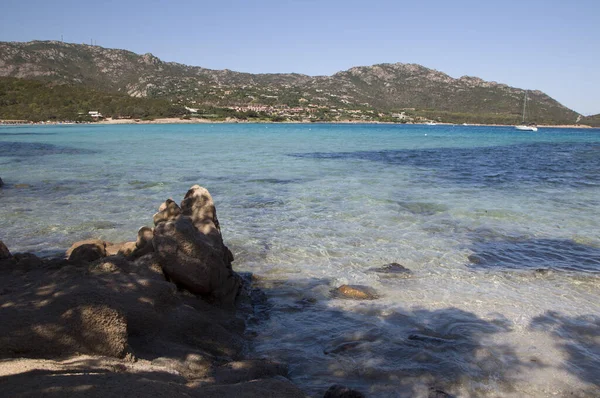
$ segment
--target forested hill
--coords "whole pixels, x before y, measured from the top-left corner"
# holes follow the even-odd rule
[[[166,100],[175,105],[198,108],[207,107],[261,107],[266,112],[287,108],[304,109],[306,114],[335,120],[344,115],[362,119],[385,115],[392,118],[404,112],[410,116],[450,122],[482,122],[515,123],[520,121],[525,94],[525,90],[466,76],[456,79],[438,71],[414,64],[383,64],[353,68],[328,76],[310,76],[298,74],[253,74],[222,70],[213,70],[170,62],[165,62],[150,54],[139,55],[129,51],[96,46],[48,41],[24,42],[0,42],[0,76],[43,81],[55,85],[81,86],[100,92],[117,93],[134,97]],[[534,90],[528,92],[527,121],[550,124],[574,124],[579,115],[542,92]]]
[[[581,124],[588,125],[594,127],[600,127],[600,114],[595,114],[597,115],[593,115],[582,118],[580,122]]]

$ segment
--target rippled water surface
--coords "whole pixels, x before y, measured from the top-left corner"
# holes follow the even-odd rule
[[[255,354],[289,362],[292,379],[315,397],[335,382],[355,387],[371,396],[426,396],[435,388],[457,396],[600,396],[600,130],[539,129],[538,134],[497,127],[366,125],[267,125],[188,125],[0,127],[0,174],[6,185],[0,189],[0,237],[12,251],[32,251],[44,256],[62,252],[74,241],[96,236],[111,241],[133,240],[139,226],[148,225],[159,204],[170,196],[179,202],[191,184],[207,186],[215,199],[225,240],[236,256],[235,268],[255,273],[268,299],[269,317],[253,326]],[[341,284],[363,285],[375,290],[381,298],[371,301],[343,300],[330,293]],[[380,272],[382,265],[397,262],[411,270],[410,275]]]

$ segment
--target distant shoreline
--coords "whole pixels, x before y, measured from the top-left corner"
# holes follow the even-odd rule
[[[349,120],[339,121],[320,121],[316,122],[308,121],[286,121],[278,122],[259,120],[261,121],[253,121],[236,119],[216,120],[197,118],[192,119],[170,118],[158,118],[151,120],[127,119],[111,119],[88,123],[56,122],[30,122],[20,121],[17,124],[12,121],[6,121],[0,120],[0,126],[21,125],[73,125],[77,124],[96,125],[117,125],[121,124],[125,125],[148,124],[374,124],[397,125],[402,125],[403,123],[370,121],[353,121]],[[513,127],[513,125],[493,124],[486,124],[470,123],[466,125],[440,122],[435,125],[446,126],[460,126],[469,127],[473,126],[482,127]],[[545,128],[595,129],[600,128],[587,125],[547,125],[539,124],[538,127]],[[426,123],[404,123],[406,125],[429,125]]]

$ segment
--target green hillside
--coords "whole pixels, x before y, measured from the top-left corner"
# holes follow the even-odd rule
[[[5,77],[0,79],[0,119],[15,119],[37,121],[58,120],[85,121],[89,120],[88,111],[100,111],[106,117],[126,116],[136,118],[177,117],[186,113],[185,109],[164,99],[136,98],[123,94],[102,92],[79,85],[54,85],[44,82]]]

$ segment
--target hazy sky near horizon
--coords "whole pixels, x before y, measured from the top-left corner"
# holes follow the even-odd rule
[[[260,0],[182,1],[130,0],[97,2],[66,0],[9,0],[0,10],[0,41],[60,40],[62,36],[66,42],[89,44],[91,40],[103,47],[127,49],[139,53],[150,52],[164,60],[215,69],[227,69],[253,73],[294,72],[312,75],[329,75],[353,66],[400,62],[421,64],[456,77],[470,75],[526,89],[540,89],[571,109],[586,115],[600,113],[600,3],[596,0],[506,0],[502,1],[468,0],[445,1],[437,0],[410,2],[387,0],[360,1],[352,0]]]

